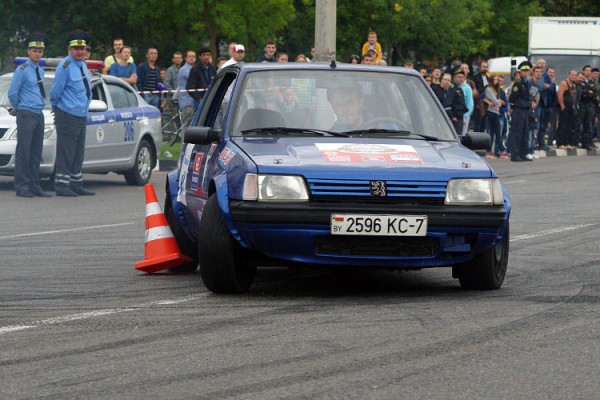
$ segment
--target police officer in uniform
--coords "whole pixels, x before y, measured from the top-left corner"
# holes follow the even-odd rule
[[[80,29],[68,34],[66,41],[69,55],[60,62],[56,70],[54,82],[50,95],[50,99],[55,118],[55,123],[57,131],[57,147],[55,181],[54,185],[57,196],[73,197],[94,195],[95,193],[83,188],[82,166],[84,158],[87,115],[91,99],[91,81],[85,60],[85,48],[90,42],[88,34]]]
[[[526,156],[528,150],[527,146],[528,130],[528,115],[531,107],[531,103],[529,85],[527,78],[532,67],[531,62],[525,61],[518,65],[518,68],[522,77],[515,80],[509,98],[509,102],[512,110],[511,137],[511,155],[510,160],[515,162],[526,161],[533,161],[529,159]]]
[[[16,70],[12,79],[8,94],[9,99],[13,107],[10,111],[11,115],[16,116],[18,134],[15,158],[15,168],[14,183],[17,196],[26,198],[39,197],[50,197],[51,195],[42,191],[39,176],[39,168],[42,158],[44,131],[44,116],[42,112],[46,95],[44,88],[44,70],[39,66],[39,62],[43,55],[48,39],[46,35],[39,33],[34,33],[25,40],[29,59]]]

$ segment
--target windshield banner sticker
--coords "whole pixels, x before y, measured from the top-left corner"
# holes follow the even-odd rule
[[[315,144],[323,156],[326,162],[337,163],[366,163],[389,164],[403,163],[414,164],[423,164],[423,161],[413,146],[409,145],[368,144],[350,143],[317,143]]]

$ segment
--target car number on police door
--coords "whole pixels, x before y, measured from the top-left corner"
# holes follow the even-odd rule
[[[386,236],[425,236],[427,233],[427,216],[374,215],[350,214],[331,214],[331,235],[363,235]]]

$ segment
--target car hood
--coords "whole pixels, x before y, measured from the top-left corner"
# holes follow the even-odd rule
[[[16,117],[10,115],[6,109],[0,107],[0,128],[10,128],[16,125]],[[50,110],[43,110],[44,117],[46,125],[53,124],[54,119],[53,115]]]
[[[407,139],[371,138],[323,138],[307,137],[247,138],[236,137],[231,140],[257,165],[258,173],[293,174],[301,174],[308,178],[341,178],[347,174],[356,179],[413,179],[412,175],[420,180],[428,179],[435,180],[462,177],[488,177],[495,176],[488,164],[475,153],[457,142],[443,142]]]

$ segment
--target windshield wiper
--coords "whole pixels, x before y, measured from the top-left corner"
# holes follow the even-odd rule
[[[424,139],[430,141],[435,141],[439,140],[439,138],[432,136],[420,134],[405,130],[400,130],[377,128],[372,128],[370,129],[356,130],[345,132],[343,132],[349,136],[369,136],[373,137],[382,136],[416,136]]]
[[[344,133],[322,130],[306,128],[299,128],[277,127],[266,127],[262,128],[257,128],[244,130],[240,132],[245,135],[256,134],[263,134],[261,133],[271,134],[288,133],[309,135],[328,136],[342,136],[346,137],[349,136]]]

